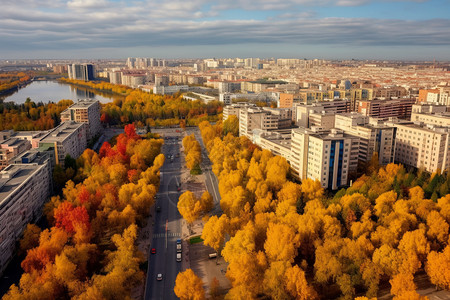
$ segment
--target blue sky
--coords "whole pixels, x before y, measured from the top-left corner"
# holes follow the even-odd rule
[[[340,59],[365,59],[450,60],[450,0],[387,1],[365,0],[203,0],[133,0],[2,0],[2,9],[0,13],[0,59],[29,58],[123,58],[130,57],[182,58],[235,57],[286,57]]]

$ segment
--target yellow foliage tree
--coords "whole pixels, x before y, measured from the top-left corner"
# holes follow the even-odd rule
[[[175,283],[174,291],[177,297],[178,297],[182,300],[201,300],[205,299],[205,292],[203,288],[203,284],[201,280],[191,269],[187,269],[187,270],[178,274]]]

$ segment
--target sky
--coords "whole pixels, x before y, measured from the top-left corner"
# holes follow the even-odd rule
[[[45,59],[83,59],[142,57],[167,58],[220,58],[229,57],[353,59],[419,60],[431,60],[450,61],[450,0],[401,0],[389,1],[367,0],[195,0],[188,1],[174,0],[0,0],[0,59],[40,58]]]

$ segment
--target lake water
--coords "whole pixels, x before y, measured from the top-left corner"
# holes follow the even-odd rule
[[[119,98],[122,96],[116,96],[94,91],[94,90],[77,87],[67,84],[60,83],[56,81],[35,81],[25,87],[10,95],[0,96],[0,98],[5,102],[14,102],[20,104],[25,102],[28,96],[34,103],[41,102],[45,103],[52,102],[57,102],[63,99],[69,99],[75,102],[79,99],[94,99],[98,100],[102,103],[112,102],[115,98]]]

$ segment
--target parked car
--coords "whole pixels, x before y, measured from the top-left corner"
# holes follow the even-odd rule
[[[181,253],[177,253],[176,256],[176,260],[177,262],[181,262],[182,260],[182,254]]]

